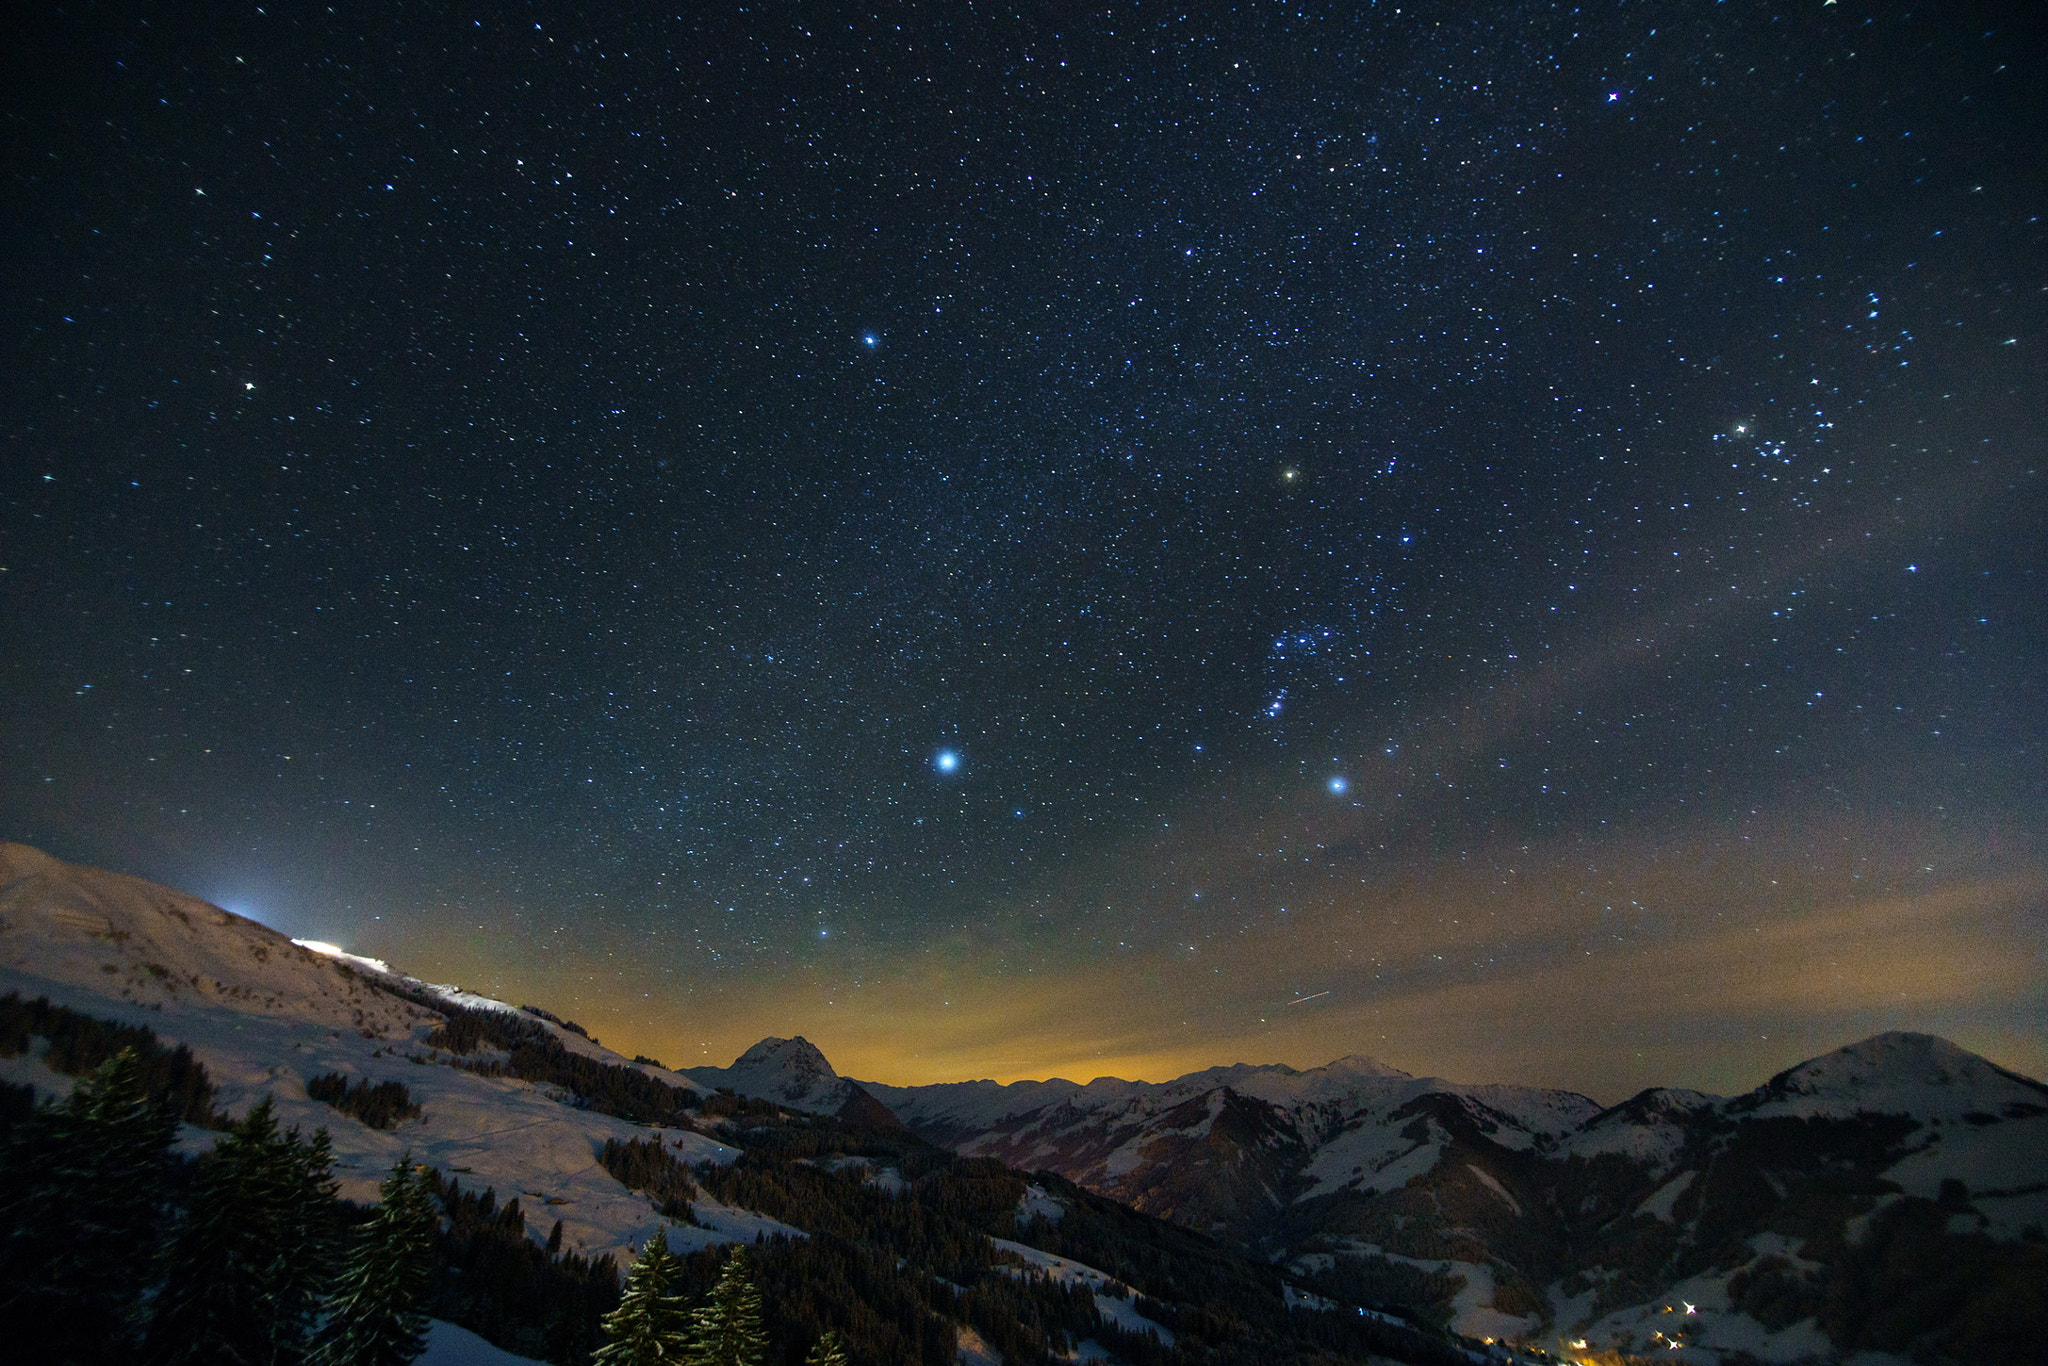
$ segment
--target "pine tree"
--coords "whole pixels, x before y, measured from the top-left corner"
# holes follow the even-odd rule
[[[298,1142],[296,1129],[285,1135],[277,1150],[273,1196],[278,1215],[277,1249],[269,1278],[273,1340],[271,1361],[282,1364],[297,1362],[303,1357],[308,1335],[329,1286],[329,1275],[340,1253],[338,1189],[331,1177],[332,1151],[328,1132],[322,1127],[310,1141]]]
[[[328,1174],[331,1158],[324,1130],[308,1143],[295,1130],[279,1133],[271,1100],[267,1096],[202,1159],[192,1208],[166,1248],[162,1264],[163,1284],[153,1307],[143,1358],[154,1366],[291,1366],[303,1357],[304,1341],[331,1259],[334,1187]]]
[[[744,1247],[735,1246],[707,1300],[692,1314],[692,1335],[686,1366],[761,1366],[766,1350],[766,1337],[762,1322],[762,1300],[750,1274]]]
[[[827,1330],[820,1337],[806,1359],[805,1366],[848,1366],[848,1361],[839,1333],[835,1330]]]
[[[328,1316],[307,1358],[308,1366],[406,1366],[424,1351],[427,1315],[422,1309],[433,1264],[440,1209],[427,1177],[414,1167],[409,1152],[399,1160],[381,1186],[379,1205],[361,1230],[336,1287],[326,1303]]]
[[[669,1248],[665,1231],[658,1231],[647,1243],[629,1272],[618,1306],[601,1319],[606,1340],[593,1357],[596,1366],[650,1366],[684,1362],[688,1343],[688,1317],[673,1289],[680,1265]]]
[[[125,1048],[79,1083],[63,1104],[47,1104],[17,1126],[0,1152],[0,1316],[12,1351],[23,1360],[80,1362],[125,1361],[132,1357],[137,1302],[147,1275],[177,1121],[171,1110],[146,1098],[137,1053]]]

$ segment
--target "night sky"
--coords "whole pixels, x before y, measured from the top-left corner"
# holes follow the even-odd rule
[[[1367,1054],[1418,1073],[1572,1086],[1609,1101],[1651,1082],[1729,1089],[1875,1030],[1928,1029],[2037,1076],[2048,1071],[2048,496],[2048,35],[2031,8],[1860,3],[1266,4],[1003,11],[954,2],[900,6],[58,5],[8,41],[0,431],[0,836],[176,885],[283,929],[577,1018],[612,1046],[682,1065],[725,1061],[763,1034],[806,1034],[846,1073],[890,1082],[1120,1074]]]

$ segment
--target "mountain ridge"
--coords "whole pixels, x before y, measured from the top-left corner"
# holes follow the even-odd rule
[[[681,1074],[702,1085],[829,1115],[852,1123],[887,1129],[903,1127],[897,1116],[861,1084],[839,1076],[821,1051],[800,1035],[789,1039],[766,1037],[741,1054],[730,1067],[700,1066],[683,1069]]]
[[[1655,1086],[1606,1108],[1572,1092],[1409,1077],[1388,1068],[1319,1089],[1296,1080],[1327,1069],[1210,1068],[1168,1081],[1092,1087],[871,1088],[919,1134],[963,1152],[1046,1169],[1152,1213],[1190,1224],[1307,1274],[1332,1293],[1367,1286],[1441,1284],[1437,1302],[1465,1333],[1518,1337],[1550,1321],[1621,1349],[1674,1346],[1673,1325],[1661,1318],[1675,1296],[1716,1311],[1709,1326],[1686,1326],[1684,1344],[1783,1359],[1800,1357],[1797,1307],[1825,1320],[1834,1281],[1868,1275],[1857,1246],[1899,1229],[1961,1265],[1983,1247],[2040,1242],[2048,1225],[2048,1087],[1931,1035],[1888,1030],[1808,1059],[1733,1097]],[[1809,1268],[1787,1283],[1784,1265]]]
[[[761,1125],[804,1125],[804,1113],[1043,1175],[1017,1200],[1015,1237],[1045,1245],[1077,1195],[1091,1192],[1234,1247],[1291,1279],[1290,1301],[1395,1307],[1473,1336],[1556,1344],[1567,1335],[1614,1350],[1669,1350],[1674,1360],[1834,1360],[1967,1331],[1962,1309],[1923,1311],[1912,1332],[1895,1325],[1899,1306],[1929,1300],[1898,1275],[1942,1283],[1945,1304],[1972,1305],[1967,1323],[2023,1320],[2025,1303],[2048,1304],[2048,1088],[1936,1037],[1893,1030],[1790,1067],[1735,1098],[1653,1087],[1608,1107],[1556,1089],[1414,1077],[1368,1058],[1345,1056],[1321,1068],[1232,1063],[1161,1082],[989,1082],[898,1088],[841,1077],[821,1050],[801,1036],[763,1039],[726,1067],[674,1072],[620,1055],[537,1009],[421,982],[384,964],[308,947],[196,898],[0,844],[0,989],[38,993],[187,1043],[231,1112],[269,1094],[282,1119],[334,1130],[338,1180],[351,1198],[367,1198],[402,1146],[438,1169],[529,1197],[564,1220],[563,1247],[621,1257],[665,1226],[646,1197],[627,1190],[595,1158],[607,1145],[650,1142],[699,1174],[743,1161]],[[503,1047],[435,1043],[465,1010],[499,1022],[484,1031],[514,1042],[529,1031],[602,1072],[640,1074],[733,1120],[663,1128],[588,1109],[566,1083],[519,1080]],[[804,1232],[748,1207],[738,1175],[693,1202],[692,1222],[663,1234],[686,1249]],[[310,1098],[307,1079],[330,1072],[364,1082],[401,1081],[425,1114],[390,1131],[371,1129]],[[68,1085],[31,1053],[0,1061],[0,1077],[45,1089]],[[865,1171],[878,1190],[902,1181],[871,1158],[835,1159],[824,1170]],[[1699,1310],[1698,1323],[1670,1317],[1678,1302]]]

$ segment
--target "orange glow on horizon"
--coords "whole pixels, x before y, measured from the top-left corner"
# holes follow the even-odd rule
[[[825,958],[777,973],[753,972],[677,1000],[625,974],[611,991],[526,975],[489,988],[579,1019],[610,1046],[677,1066],[724,1065],[765,1035],[808,1037],[843,1075],[892,1084],[1114,1077],[1152,1082],[1236,1061],[1312,1068],[1357,1053],[1419,1075],[1566,1087],[1611,1104],[1645,1085],[1683,1085],[1724,1093],[1746,1089],[1792,1063],[1889,1028],[1926,1029],[2030,1076],[2048,1070],[2048,1054],[2021,1021],[2039,1001],[2048,865],[2006,857],[1968,859],[1955,847],[1940,851],[1954,878],[1906,877],[1921,865],[1894,851],[1885,874],[1871,873],[1870,850],[1896,848],[1883,830],[1857,840],[1808,827],[1772,846],[1628,840],[1515,853],[1514,877],[1487,860],[1378,888],[1348,904],[1309,903],[1251,926],[1236,944],[1189,950],[1166,923],[1154,941],[1105,959],[1052,953],[1042,941],[952,940],[894,956],[852,948],[859,985]],[[424,975],[482,983],[493,969],[447,947]],[[1985,942],[2010,944],[2010,953],[1984,954]]]

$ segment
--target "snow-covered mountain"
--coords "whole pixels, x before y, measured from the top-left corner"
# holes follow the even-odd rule
[[[1924,1122],[1965,1120],[1972,1115],[2001,1119],[2027,1118],[2048,1111],[2048,1085],[2014,1074],[1933,1035],[1888,1031],[1779,1073],[1754,1091],[1729,1103],[1729,1112],[1763,1117],[1842,1118],[1863,1115],[1909,1115]]]
[[[1934,1143],[1952,1156],[1990,1146],[1969,1141],[2004,1125],[2003,1134],[2041,1138],[2042,1171],[1989,1172],[1972,1189],[2018,1189],[2048,1174],[2048,1085],[2014,1074],[1932,1035],[1885,1033],[1800,1064],[1739,1097],[1721,1098],[1683,1089],[1654,1088],[1607,1109],[1574,1092],[1418,1078],[1355,1055],[1306,1072],[1280,1065],[1215,1067],[1157,1084],[1102,1077],[1084,1085],[1062,1079],[1001,1084],[985,1081],[906,1087],[860,1083],[917,1133],[967,1154],[994,1156],[1022,1169],[1048,1169],[1110,1194],[1144,1187],[1151,1167],[1185,1161],[1191,1141],[1210,1139],[1222,1124],[1232,1142],[1287,1156],[1286,1179],[1270,1187],[1268,1204],[1278,1210],[1286,1187],[1297,1205],[1334,1193],[1388,1193],[1433,1169],[1460,1138],[1550,1161],[1620,1159],[1649,1177],[1663,1176],[1704,1134],[1767,1119],[1906,1120],[1902,1151],[1916,1153]],[[2025,1202],[2000,1224],[2014,1235],[2048,1212]],[[784,1041],[766,1040],[746,1058]],[[1234,1155],[1239,1165],[1254,1160],[1250,1151]],[[830,1068],[812,1048],[813,1067]]]
[[[1333,1292],[1432,1294],[1465,1333],[1512,1337],[1549,1329],[1615,1347],[1669,1350],[1674,1341],[1787,1361],[1834,1353],[1828,1305],[1879,1274],[1857,1262],[1859,1242],[1901,1235],[1932,1246],[1955,1239],[1954,1258],[2002,1245],[2029,1267],[2038,1260],[2022,1242],[2048,1231],[2048,1088],[1932,1036],[1890,1032],[1808,1061],[1732,1099],[1657,1087],[1607,1109],[1571,1092],[1416,1078],[1357,1056],[1304,1072],[1281,1066],[1212,1068],[1159,1084],[1110,1079],[901,1087],[862,1083],[919,1134],[956,1150],[1045,1171],[1287,1263]],[[1687,1300],[1697,1312],[1675,1325],[1666,1311]],[[2048,1297],[2048,1260],[2031,1282]]]
[[[1592,1117],[1576,1130],[1562,1136],[1552,1149],[1558,1156],[1590,1159],[1606,1154],[1621,1156],[1641,1166],[1647,1172],[1662,1174],[1683,1150],[1693,1122],[1722,1102],[1720,1098],[1682,1088],[1650,1088]]]
[[[793,1039],[765,1038],[748,1049],[729,1067],[703,1066],[685,1069],[683,1075],[710,1089],[726,1089],[743,1096],[765,1099],[794,1108],[833,1116],[872,1127],[894,1128],[900,1121],[861,1085],[840,1077],[819,1050],[801,1035]]]
[[[1468,1085],[1410,1075],[1367,1058],[1352,1055],[1307,1072],[1280,1065],[1217,1067],[1158,1084],[1101,1078],[1084,1085],[1060,1079],[1004,1085],[986,1082],[906,1088],[862,1083],[917,1133],[967,1154],[993,1156],[1021,1169],[1048,1169],[1120,1199],[1194,1224],[1193,1205],[1214,1206],[1207,1230],[1255,1241],[1259,1228],[1287,1206],[1323,1192],[1394,1190],[1437,1163],[1451,1132],[1429,1117],[1447,1115],[1506,1150],[1527,1151],[1555,1143],[1601,1113],[1598,1104],[1576,1093],[1505,1085]],[[1218,1161],[1223,1169],[1191,1184],[1183,1177],[1187,1166]]]

